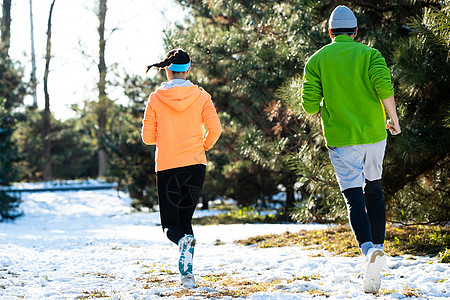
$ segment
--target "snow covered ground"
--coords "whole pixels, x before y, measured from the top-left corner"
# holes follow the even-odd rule
[[[297,247],[263,249],[235,244],[235,240],[257,235],[324,227],[323,225],[301,225],[297,224],[275,225],[256,224],[242,225],[195,226],[194,230],[198,241],[195,252],[194,271],[198,285],[197,289],[186,291],[177,286],[177,247],[167,240],[159,226],[159,213],[131,213],[129,195],[112,190],[73,191],[22,193],[25,216],[12,223],[0,223],[0,299],[92,299],[98,297],[114,299],[175,299],[179,296],[184,299],[230,298],[245,294],[247,299],[403,299],[410,295],[416,295],[428,299],[442,299],[450,296],[450,264],[439,264],[434,258],[422,257],[389,257],[388,262],[389,268],[382,280],[381,293],[376,296],[364,294],[361,289],[362,258],[333,257],[324,251],[314,250],[303,250]]]

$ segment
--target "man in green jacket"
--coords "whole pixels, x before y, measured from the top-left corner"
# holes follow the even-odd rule
[[[324,136],[339,185],[346,202],[351,228],[365,258],[365,272],[363,282],[363,290],[367,293],[377,293],[381,284],[380,271],[385,262],[383,247],[385,235],[386,213],[381,187],[382,164],[385,150],[387,134],[386,127],[394,135],[401,133],[397,115],[393,89],[390,78],[390,73],[380,52],[363,44],[353,41],[357,34],[357,21],[352,11],[344,6],[337,6],[331,15],[329,22],[329,33],[333,41],[318,51],[310,58],[305,67],[302,94],[302,105],[305,111],[310,114],[321,113]],[[389,113],[390,120],[386,122],[385,110]]]

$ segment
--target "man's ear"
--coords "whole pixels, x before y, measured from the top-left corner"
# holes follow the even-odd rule
[[[354,35],[354,37],[356,37],[358,32],[358,27],[356,27]]]

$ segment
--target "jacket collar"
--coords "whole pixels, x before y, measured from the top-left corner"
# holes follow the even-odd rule
[[[336,36],[333,40],[333,42],[354,42],[354,41],[351,37],[344,34]]]

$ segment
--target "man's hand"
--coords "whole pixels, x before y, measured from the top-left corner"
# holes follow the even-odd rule
[[[391,118],[390,120],[387,121],[386,128],[389,129],[390,133],[393,135],[397,135],[401,133],[401,129],[399,124],[397,120],[397,122],[393,122]]]
[[[402,132],[401,131],[396,111],[396,108],[394,95],[392,95],[392,96],[386,99],[382,100],[383,105],[385,108],[390,118],[390,120],[388,120],[386,124],[386,128],[389,129],[390,133],[393,135],[397,135]]]

